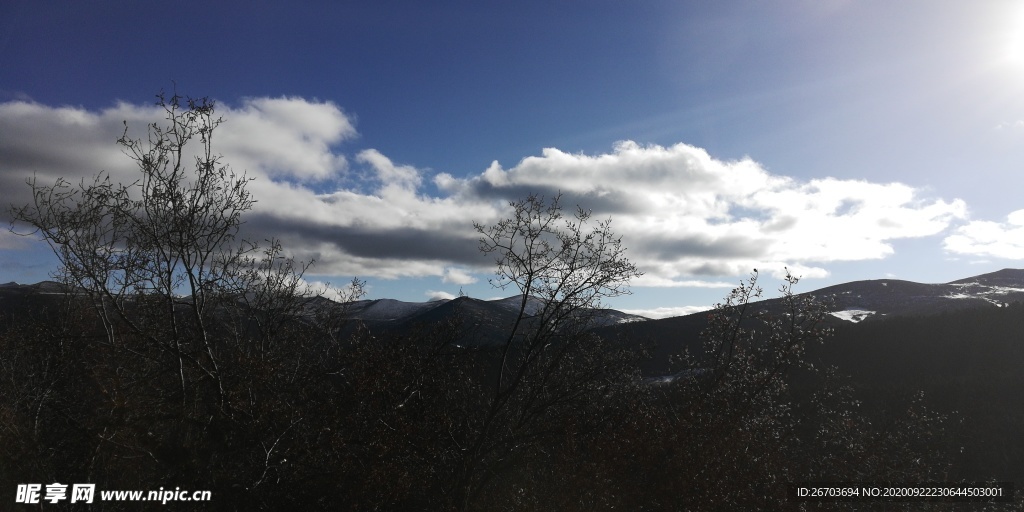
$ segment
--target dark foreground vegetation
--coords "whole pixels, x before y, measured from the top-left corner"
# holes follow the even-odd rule
[[[838,366],[853,377],[866,414],[877,415],[887,407],[894,395],[921,392],[930,407],[948,417],[946,453],[951,454],[950,480],[996,477],[1024,483],[1024,371],[1024,303],[1012,303],[1005,307],[986,307],[932,315],[911,316],[845,326],[827,343],[810,352],[808,357],[823,364]]]
[[[151,126],[148,141],[119,141],[140,166],[140,182],[124,186],[99,178],[94,183],[33,185],[35,201],[14,214],[48,241],[61,260],[59,294],[25,296],[6,311],[0,332],[0,483],[9,505],[20,483],[95,483],[98,489],[211,489],[212,503],[166,505],[176,510],[976,510],[1002,505],[857,503],[803,505],[786,500],[786,483],[802,481],[943,481],[1004,476],[1000,472],[953,474],[961,415],[933,410],[931,402],[907,390],[944,386],[942,381],[911,380],[896,389],[865,389],[810,355],[832,334],[823,324],[828,304],[791,293],[797,278],[787,278],[779,291],[788,311],[769,317],[749,304],[760,295],[756,272],[707,316],[703,335],[674,356],[670,378],[650,379],[640,371],[650,347],[645,341],[591,332],[587,316],[607,297],[625,293],[629,279],[638,275],[607,222],[594,222],[583,209],[565,217],[557,199],[532,196],[512,204],[512,216],[493,226],[477,225],[481,250],[496,259],[496,285],[522,294],[523,303],[500,344],[474,345],[472,328],[455,318],[388,335],[349,322],[343,304],[324,301],[302,285],[304,265],[287,259],[276,241],[261,247],[236,239],[243,213],[252,207],[244,176],[235,175],[209,151],[216,120],[211,103],[163,99],[168,124]],[[80,510],[141,510],[139,504],[108,502]],[[360,282],[344,290],[350,300],[360,295]],[[192,142],[202,148],[194,162],[186,148]],[[527,308],[529,296],[541,300],[539,309]],[[47,509],[75,509],[67,500]],[[1014,379],[1008,368],[996,377]]]

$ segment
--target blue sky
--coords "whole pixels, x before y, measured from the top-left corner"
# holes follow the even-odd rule
[[[475,253],[471,221],[492,222],[503,216],[502,203],[528,191],[565,193],[566,199],[611,219],[645,276],[634,283],[632,296],[611,300],[611,307],[659,316],[711,305],[756,265],[770,289],[784,264],[804,275],[803,291],[855,279],[896,278],[938,283],[1022,264],[1024,245],[1024,8],[1011,1],[945,1],[531,2],[271,2],[0,2],[0,193],[5,204],[26,202],[25,177],[91,176],[102,169],[129,180],[131,169],[114,144],[124,120],[137,127],[151,119],[154,94],[163,88],[216,99],[226,120],[219,150],[235,169],[249,172],[258,204],[246,227],[251,237],[279,236],[297,256],[318,258],[309,280],[344,283],[355,274],[370,281],[370,297],[417,301],[464,292],[483,299],[502,295],[487,284],[490,267]],[[40,244],[3,232],[0,236],[0,281],[39,282],[56,264]]]

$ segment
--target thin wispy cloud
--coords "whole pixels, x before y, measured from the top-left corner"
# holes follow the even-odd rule
[[[996,130],[1015,129],[1024,129],[1024,120],[1017,120],[1010,122],[1004,122],[995,126]]]
[[[779,276],[785,267],[804,277],[826,277],[828,262],[880,259],[893,253],[892,241],[939,234],[967,215],[964,201],[928,198],[909,185],[826,178],[803,181],[770,172],[752,159],[721,161],[700,148],[684,144],[661,146],[624,141],[598,155],[574,154],[550,147],[507,168],[496,162],[470,177],[427,172],[409,163],[394,162],[380,149],[352,147],[358,136],[351,118],[334,103],[291,98],[248,98],[238,106],[220,105],[218,112],[226,119],[215,135],[215,148],[233,168],[255,178],[250,187],[257,202],[244,228],[250,239],[280,238],[296,257],[317,260],[312,275],[396,278],[434,276],[449,284],[471,284],[479,279],[473,274],[490,273],[492,262],[480,256],[471,220],[489,224],[509,215],[507,202],[535,192],[549,197],[561,192],[567,209],[579,205],[592,210],[597,219],[613,218],[613,230],[623,236],[629,257],[646,273],[634,285],[657,287],[729,288],[722,276],[744,275],[754,268]],[[73,182],[106,169],[117,180],[134,181],[134,167],[113,142],[123,129],[123,121],[138,130],[162,116],[156,108],[122,103],[98,112],[24,102],[0,103],[0,183],[7,203],[22,204],[30,199],[24,180],[35,172],[44,184],[62,176]],[[969,245],[961,239],[981,240],[987,227],[972,222],[947,240],[947,249],[959,253]]]

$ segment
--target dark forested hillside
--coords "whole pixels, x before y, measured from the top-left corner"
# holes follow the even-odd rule
[[[1024,304],[1014,303],[1002,308],[985,307],[920,316],[896,317],[880,321],[842,325],[830,341],[809,351],[809,358],[820,364],[835,366],[842,372],[850,375],[867,412],[884,410],[894,397],[921,391],[930,406],[955,416],[960,423],[953,431],[949,449],[955,456],[952,474],[960,478],[991,477],[1006,480],[1024,481],[1024,401]]]
[[[948,478],[1024,481],[1024,405],[1024,304],[1011,301],[1019,295],[1024,278],[1021,270],[1009,269],[952,282],[947,285],[931,285],[889,280],[849,283],[802,294],[806,296],[838,297],[834,309],[870,308],[881,313],[869,316],[867,321],[854,322],[831,315],[824,321],[835,333],[821,344],[808,345],[807,359],[818,368],[834,368],[860,403],[859,413],[881,424],[906,411],[907,403],[914,398],[948,418],[949,430],[941,438],[941,451],[951,455]],[[708,314],[700,313],[687,316],[598,329],[603,335],[648,340],[652,343],[652,357],[643,364],[647,376],[671,373],[670,356],[683,350],[702,351],[701,333],[708,325]],[[794,372],[794,390],[810,395],[823,381],[808,378],[798,370]],[[779,301],[769,300],[750,304],[756,311],[781,312]]]

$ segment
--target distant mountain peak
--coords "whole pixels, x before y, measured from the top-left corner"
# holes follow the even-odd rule
[[[997,271],[959,280],[953,281],[947,284],[967,284],[976,283],[991,286],[1009,286],[1017,288],[1024,288],[1024,269],[1005,268]]]
[[[895,279],[868,280],[845,283],[802,294],[834,299],[836,307],[831,316],[850,322],[871,321],[888,316],[927,314],[966,309],[976,307],[1003,307],[1012,302],[1024,301],[1024,270],[1007,268],[997,271],[957,280],[947,283],[927,284]]]

